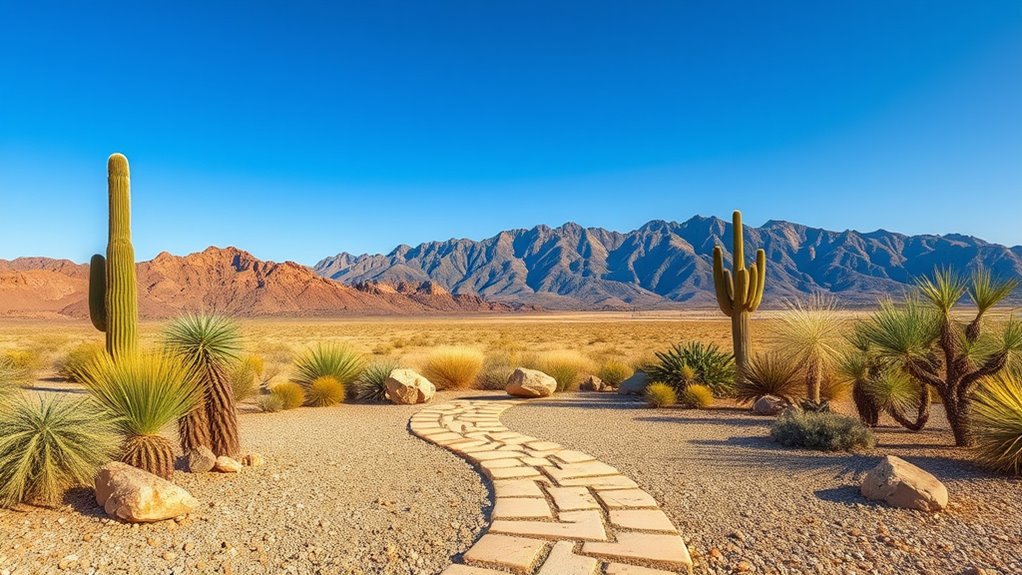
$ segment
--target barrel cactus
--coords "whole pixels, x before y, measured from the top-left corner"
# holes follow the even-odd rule
[[[733,214],[733,229],[732,270],[724,269],[723,251],[720,246],[715,247],[713,265],[715,291],[719,306],[723,313],[732,319],[732,336],[737,378],[741,379],[748,366],[750,347],[749,320],[751,313],[757,310],[762,302],[765,283],[766,261],[764,249],[757,250],[755,263],[746,268],[744,257],[744,242],[741,212],[736,210]]]

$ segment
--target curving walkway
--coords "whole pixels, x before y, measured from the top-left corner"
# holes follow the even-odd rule
[[[451,565],[441,575],[498,575],[507,571],[531,575],[667,575],[673,573],[691,573],[691,562],[684,540],[653,498],[616,469],[584,453],[547,441],[510,431],[499,422],[499,414],[520,402],[505,400],[461,400],[424,409],[411,417],[410,430],[419,437],[446,448],[479,465],[492,482],[496,498],[489,529],[463,556],[464,564]]]

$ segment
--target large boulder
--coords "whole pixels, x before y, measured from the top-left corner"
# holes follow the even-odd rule
[[[395,404],[415,404],[428,402],[434,396],[436,389],[433,383],[412,369],[400,368],[392,371],[385,382],[386,395]]]
[[[142,470],[120,462],[111,462],[100,469],[95,480],[95,493],[97,503],[104,508],[106,513],[121,520],[133,523],[154,522],[173,518],[192,512],[200,503],[183,489],[161,478]]]
[[[579,389],[582,391],[602,391],[608,387],[600,378],[594,375],[589,375],[581,382]]]
[[[506,388],[506,392],[510,395],[518,397],[530,398],[545,397],[552,395],[556,391],[557,385],[556,380],[552,377],[540,371],[519,367],[512,374],[509,378]]]
[[[643,371],[637,370],[632,376],[622,381],[618,388],[618,393],[624,395],[640,395],[644,393],[646,388],[650,382],[648,375]]]
[[[753,412],[758,415],[771,416],[779,415],[788,407],[788,403],[784,400],[775,396],[769,395],[765,395],[756,400],[753,406]]]
[[[948,493],[946,488],[936,477],[922,469],[894,456],[886,456],[882,462],[867,473],[861,484],[861,494],[870,500],[881,500],[894,507],[931,511],[940,511],[948,504]]]
[[[188,453],[186,457],[187,470],[192,473],[205,473],[210,471],[214,468],[217,458],[215,454],[207,447],[203,446],[199,446]]]

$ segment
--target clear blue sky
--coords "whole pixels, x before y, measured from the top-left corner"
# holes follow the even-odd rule
[[[212,245],[237,245],[263,258],[310,263],[339,251],[388,251],[397,244],[455,237],[483,238],[505,228],[572,222],[627,231],[651,219],[683,220],[695,214],[726,216],[738,206],[752,225],[779,218],[834,229],[970,234],[1015,246],[1022,238],[1022,1],[731,2],[727,1],[506,1],[234,2],[39,2],[0,2],[0,259],[34,254],[83,260],[106,245],[105,159],[114,150],[127,154],[133,171],[135,247],[140,260],[164,250],[182,254]]]

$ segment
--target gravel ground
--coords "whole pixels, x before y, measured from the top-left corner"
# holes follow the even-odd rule
[[[935,407],[929,430],[914,434],[892,426],[878,431],[878,448],[865,454],[832,454],[785,449],[768,439],[769,419],[756,417],[740,409],[690,410],[651,410],[621,396],[593,393],[568,395],[518,406],[505,413],[502,420],[510,429],[580,449],[618,468],[654,496],[686,537],[696,562],[696,573],[734,573],[751,565],[757,573],[808,573],[959,574],[971,566],[991,568],[1004,575],[1022,575],[1022,481],[993,476],[968,464],[966,451],[947,447],[952,440],[939,405]],[[934,473],[949,489],[952,503],[945,512],[933,515],[869,503],[858,494],[858,479],[885,454],[895,454]]]
[[[435,574],[451,563],[452,556],[468,548],[486,525],[491,505],[490,493],[471,466],[453,454],[408,434],[408,418],[422,406],[347,405],[336,408],[308,408],[273,414],[251,413],[240,416],[244,448],[265,455],[268,464],[236,475],[176,473],[174,480],[206,505],[184,521],[134,526],[106,520],[88,490],[70,495],[67,506],[53,510],[30,508],[14,512],[0,510],[0,574],[68,573],[212,573]],[[433,401],[442,402],[453,396],[441,393]]]

